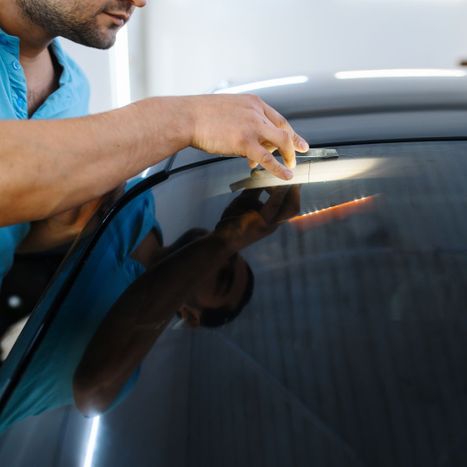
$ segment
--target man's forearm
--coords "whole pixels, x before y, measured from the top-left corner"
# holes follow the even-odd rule
[[[108,192],[127,179],[190,144],[191,130],[190,114],[182,111],[185,107],[184,97],[169,97],[148,99],[114,111],[82,118],[50,121],[0,121],[0,225],[5,225],[45,218],[73,207],[79,206]]]
[[[259,164],[276,176],[285,179],[293,178],[293,173],[270,154],[277,148],[287,166],[291,168],[295,166],[295,150],[306,152],[309,144],[293,131],[286,119],[256,96],[210,95],[203,96],[150,98],[118,110],[84,118],[52,121],[0,121],[0,226],[45,218],[81,205],[108,192],[127,179],[185,147],[191,145],[209,153],[246,156],[251,167]]]

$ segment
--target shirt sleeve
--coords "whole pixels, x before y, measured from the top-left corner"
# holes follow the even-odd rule
[[[30,223],[24,223],[0,228],[0,287],[5,276],[11,267],[13,263],[15,251],[17,247],[27,235],[30,229]]]

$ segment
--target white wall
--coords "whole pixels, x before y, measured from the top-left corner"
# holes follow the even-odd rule
[[[110,65],[111,55],[110,51],[104,51],[81,46],[64,39],[61,39],[64,48],[76,61],[83,69],[90,80],[91,88],[91,96],[90,109],[91,113],[95,113],[108,110],[112,107],[111,69]]]
[[[221,80],[228,80],[234,83],[326,70],[398,67],[452,67],[462,58],[467,58],[467,0],[185,0],[158,0],[149,2],[144,15],[147,38],[147,63],[148,73],[147,92],[151,94],[179,94],[203,92],[216,87]]]
[[[130,25],[130,62],[133,101],[149,95],[186,94],[210,91],[223,81],[234,83],[327,70],[335,71],[350,69],[400,67],[451,67],[467,56],[467,0],[234,0],[153,0],[142,10],[136,10]],[[112,94],[112,51],[102,51],[87,48],[62,40],[66,49],[84,69],[92,83],[91,112],[106,111],[115,106],[115,98]]]

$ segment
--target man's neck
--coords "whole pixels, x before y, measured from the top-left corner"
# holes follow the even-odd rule
[[[27,61],[33,61],[41,56],[47,49],[53,38],[42,28],[34,24],[25,16],[22,13],[15,1],[10,0],[6,2],[2,2],[2,6],[0,10],[0,27],[8,34],[18,37],[20,40],[20,56]]]

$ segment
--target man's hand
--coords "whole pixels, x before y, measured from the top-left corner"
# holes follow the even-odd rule
[[[190,108],[192,112],[193,136],[190,144],[209,153],[242,156],[248,158],[249,168],[254,168],[259,164],[276,176],[286,180],[292,178],[293,174],[288,168],[294,168],[296,163],[295,151],[302,152],[308,151],[309,147],[308,143],[294,131],[286,119],[274,109],[254,95],[224,95],[195,96],[190,98]],[[277,149],[282,156],[285,166],[279,163],[271,153]]]

